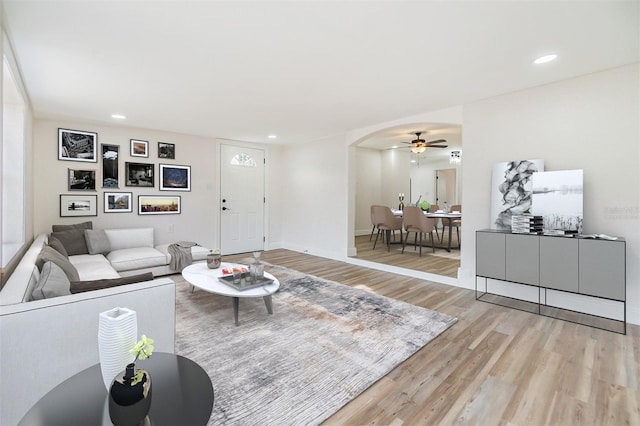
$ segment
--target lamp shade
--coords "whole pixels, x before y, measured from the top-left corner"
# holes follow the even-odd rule
[[[99,314],[99,320],[98,341],[101,372],[105,386],[108,392],[114,377],[136,358],[128,351],[133,348],[137,341],[137,316],[136,312],[130,309],[117,307]]]

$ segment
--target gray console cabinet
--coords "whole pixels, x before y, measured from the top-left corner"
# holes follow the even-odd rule
[[[490,293],[485,286],[485,292],[478,296],[477,276],[538,287],[540,292],[549,289],[622,302],[624,311],[624,329],[626,334],[626,244],[623,238],[612,241],[599,239],[571,238],[522,234],[514,234],[504,231],[486,229],[476,232],[476,299],[481,300],[485,294]],[[540,313],[540,302],[537,303],[538,313]]]
[[[621,301],[626,300],[625,289],[626,284],[625,263],[625,241],[614,241],[583,239],[579,241],[579,293]]]
[[[519,283],[534,285],[539,285],[539,268],[540,242],[538,236],[516,234],[505,234],[506,254],[506,280]]]
[[[506,259],[505,234],[497,232],[483,232],[476,235],[476,274],[480,276],[502,280],[506,279],[505,271]]]
[[[578,283],[579,271],[578,263],[579,259],[578,243],[577,239],[546,237],[548,238],[540,238],[540,286],[558,290],[579,293],[579,287]]]

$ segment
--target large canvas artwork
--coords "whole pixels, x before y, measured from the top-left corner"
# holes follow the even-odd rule
[[[567,170],[537,173],[533,177],[533,199],[532,214],[543,216],[545,230],[566,230],[582,232],[583,218],[583,170]]]
[[[539,172],[544,170],[544,160],[521,160],[516,161],[497,163],[494,166],[492,176],[491,211],[491,219],[490,228],[497,229],[511,230],[511,216],[515,214],[521,214],[530,209],[532,201],[532,183],[531,179],[534,173]]]

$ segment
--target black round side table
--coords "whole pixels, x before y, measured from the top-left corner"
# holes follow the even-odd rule
[[[164,353],[154,353],[152,357],[143,361],[137,360],[136,365],[148,371],[151,376],[153,393],[150,412],[147,418],[151,425],[206,425],[211,415],[214,399],[213,386],[207,373],[195,362],[179,355]],[[80,372],[61,383],[42,398],[25,414],[19,424],[31,426],[40,425],[111,425],[108,407],[108,393],[103,383],[99,363]]]

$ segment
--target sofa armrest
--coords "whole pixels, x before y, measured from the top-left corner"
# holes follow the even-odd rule
[[[41,234],[36,237],[27,251],[23,256],[16,268],[12,273],[0,292],[0,305],[19,304],[26,300],[30,299],[31,293],[36,283],[39,276],[39,271],[35,265],[37,257],[45,244],[47,240],[46,234]]]
[[[0,407],[0,424],[17,424],[27,411],[44,395],[67,378],[99,362],[98,345],[97,341],[99,313],[117,307],[127,307],[137,312],[139,334],[145,334],[155,339],[156,351],[175,353],[175,284],[170,278],[161,278],[150,281],[88,292],[12,305],[0,306]]]

